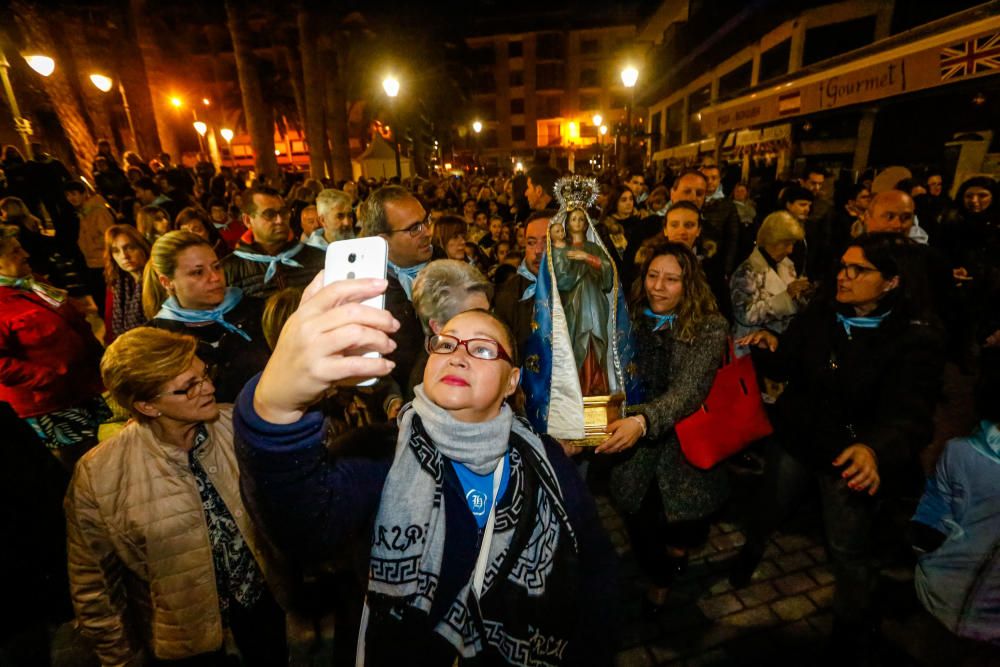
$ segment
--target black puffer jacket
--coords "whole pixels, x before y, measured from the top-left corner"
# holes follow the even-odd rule
[[[831,463],[846,447],[858,442],[869,446],[876,452],[880,468],[912,467],[916,453],[932,439],[934,405],[939,394],[944,360],[943,333],[938,325],[908,318],[900,311],[890,313],[877,329],[853,329],[850,337],[837,319],[838,305],[820,301],[796,318],[781,338],[774,365],[766,374],[788,383],[777,404],[777,430],[787,451],[818,469],[834,472]],[[891,304],[883,304],[875,314],[891,308]]]
[[[230,403],[234,401],[246,382],[264,368],[270,356],[270,351],[263,334],[261,322],[264,304],[262,300],[245,296],[225,317],[226,321],[244,331],[252,338],[247,342],[242,336],[217,324],[203,325],[191,325],[183,322],[158,318],[151,319],[146,325],[192,336],[199,340],[197,356],[211,368],[216,400],[222,403]]]
[[[301,268],[285,265],[280,263],[276,265],[276,272],[272,279],[265,283],[264,278],[269,265],[263,262],[257,262],[241,258],[233,254],[225,258],[222,263],[228,285],[242,289],[245,295],[265,299],[272,294],[286,287],[304,287],[309,284],[318,272],[324,268],[325,258],[324,252],[311,246],[305,246],[292,258],[300,264]],[[268,254],[256,243],[248,243],[244,237],[237,246],[236,251],[244,251],[264,255]],[[300,242],[291,239],[279,252],[283,252]]]

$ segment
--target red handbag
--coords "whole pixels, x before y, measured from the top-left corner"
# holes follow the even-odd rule
[[[768,419],[760,393],[751,356],[736,357],[731,337],[728,343],[728,358],[717,372],[709,394],[699,409],[676,424],[675,429],[683,454],[693,466],[707,470],[758,440],[771,434],[773,429]]]

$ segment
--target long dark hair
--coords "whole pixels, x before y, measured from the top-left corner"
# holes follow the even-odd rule
[[[965,216],[971,213],[965,209],[964,198],[966,191],[973,187],[977,187],[985,189],[991,193],[993,200],[997,197],[997,182],[992,178],[985,176],[977,176],[965,180],[959,187],[956,194],[955,203]],[[987,210],[991,212],[996,210],[996,202],[992,201]],[[980,215],[988,213],[983,211]]]
[[[673,329],[677,339],[686,342],[693,341],[702,322],[708,317],[719,313],[716,300],[709,286],[705,275],[695,254],[684,244],[663,240],[652,245],[648,255],[642,263],[638,276],[632,286],[629,298],[629,309],[634,321],[642,317],[642,312],[648,305],[648,300],[645,290],[645,278],[653,261],[658,257],[668,255],[673,256],[681,267],[684,292],[681,301],[676,310],[677,319]]]

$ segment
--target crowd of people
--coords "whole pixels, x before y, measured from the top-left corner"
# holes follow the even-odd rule
[[[727,166],[708,161],[691,170],[597,174],[593,206],[559,211],[558,171],[540,163],[524,173],[331,182],[295,176],[273,184],[203,162],[191,169],[129,153],[119,160],[103,141],[89,179],[76,177],[39,148],[28,162],[12,146],[4,148],[0,188],[0,414],[9,437],[4,468],[4,566],[19,614],[3,625],[0,663],[33,666],[48,649],[46,627],[74,610],[77,633],[104,665],[223,665],[234,648],[248,665],[287,664],[286,616],[311,619],[336,611],[336,661],[342,664],[611,664],[626,591],[617,580],[618,558],[599,520],[593,493],[606,493],[624,520],[633,554],[648,587],[639,604],[644,615],[660,615],[678,578],[731,498],[731,475],[754,476],[756,493],[741,513],[746,543],[728,566],[733,587],[748,586],[772,536],[808,492],[817,492],[835,586],[832,656],[844,664],[868,664],[878,656],[880,555],[873,532],[886,508],[910,505],[911,520],[894,538],[912,546],[916,596],[965,651],[1000,645],[1000,356],[1000,207],[996,181],[983,175],[966,179],[951,199],[942,173],[931,171],[877,189],[872,176],[833,184],[819,166],[783,182],[739,182]],[[594,448],[550,437],[529,424],[521,381],[539,360],[523,354],[538,326],[536,290],[556,290],[563,296],[581,379],[608,392],[591,368],[609,312],[580,290],[621,287],[639,364],[626,369],[641,393]],[[688,462],[674,427],[702,406],[731,346],[738,357],[751,356],[775,434],[707,470]],[[920,463],[932,438],[946,362],[976,380],[978,429],[948,443],[929,479]],[[322,283],[325,250],[332,242],[374,235],[388,245],[387,279]],[[360,301],[385,293],[385,309],[363,307]],[[558,279],[542,280],[543,261]]]

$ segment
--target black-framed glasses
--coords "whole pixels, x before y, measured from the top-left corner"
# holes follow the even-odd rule
[[[274,209],[270,208],[262,210],[260,213],[260,217],[269,222],[273,222],[280,216],[284,220],[289,220],[291,215],[291,209],[286,207],[278,209]]]
[[[858,264],[840,263],[839,267],[839,271],[843,271],[848,279],[853,280],[866,273],[874,272],[878,272],[877,268],[867,266]]]
[[[476,338],[464,340],[445,334],[437,334],[429,337],[427,341],[427,348],[429,353],[446,355],[454,353],[460,346],[464,346],[468,354],[474,358],[487,361],[500,360],[513,364],[513,361],[508,353],[498,341],[486,338]]]
[[[184,388],[180,389],[162,392],[153,398],[159,398],[165,396],[184,396],[192,400],[198,397],[202,393],[202,389],[206,382],[212,381],[210,368],[207,366],[202,376]]]
[[[386,234],[406,233],[411,237],[416,237],[428,229],[428,223],[425,219],[412,224],[404,229],[396,230],[391,230]]]

